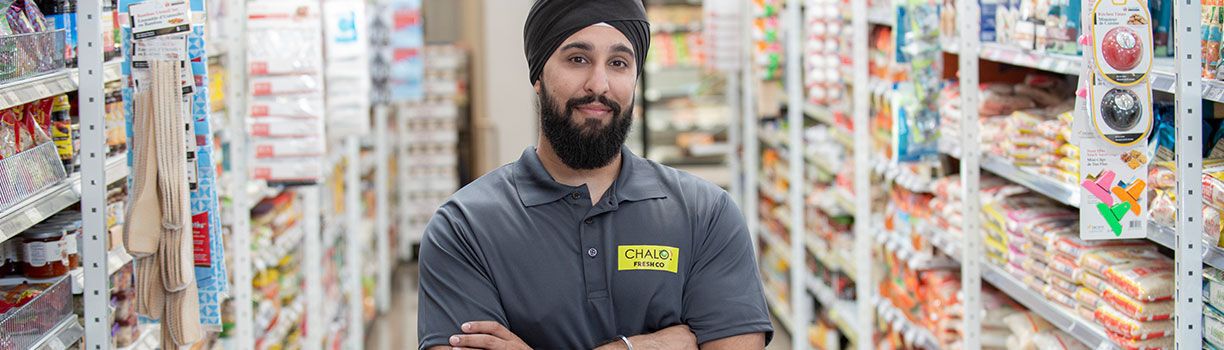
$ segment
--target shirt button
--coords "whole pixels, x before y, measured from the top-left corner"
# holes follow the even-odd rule
[[[581,194],[577,192],[573,192],[571,195],[572,198],[576,200],[577,199],[581,198]]]
[[[593,219],[589,218],[588,217],[585,221],[586,224],[591,224],[593,223]]]
[[[593,248],[589,248],[587,252],[588,256],[592,257],[593,258],[597,256],[598,252],[596,248],[592,247]]]

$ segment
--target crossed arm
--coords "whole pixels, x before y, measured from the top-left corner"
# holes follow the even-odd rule
[[[697,350],[764,349],[766,337],[761,333],[751,333],[714,340],[698,345],[694,335],[686,325],[676,325],[653,333],[634,336],[628,338],[636,350],[660,350],[664,349]],[[449,350],[453,349],[466,350],[526,350],[531,348],[518,337],[500,324],[489,321],[466,323],[462,325],[463,334],[453,336],[449,339],[451,347],[441,346],[432,347],[428,350]],[[626,350],[627,348],[623,342],[617,341],[599,347],[594,350]]]

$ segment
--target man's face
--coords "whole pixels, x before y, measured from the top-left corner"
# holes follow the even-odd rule
[[[576,33],[563,42],[546,63],[540,79],[535,85],[540,100],[541,129],[556,153],[567,166],[577,169],[595,169],[609,164],[619,152],[627,136],[632,120],[633,99],[637,80],[637,69],[632,45],[624,35],[613,27],[602,25],[593,25]]]

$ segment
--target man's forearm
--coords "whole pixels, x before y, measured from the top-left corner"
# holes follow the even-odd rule
[[[659,350],[666,349],[689,350],[697,350],[696,338],[686,325],[676,325],[658,331],[654,333],[633,336],[628,338],[629,342],[633,345],[633,350]],[[596,348],[596,350],[627,350],[628,348],[624,341],[618,340]]]

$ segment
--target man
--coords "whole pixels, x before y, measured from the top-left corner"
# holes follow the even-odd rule
[[[531,80],[539,99],[541,132],[537,147],[528,148],[517,162],[498,168],[457,192],[436,214],[425,231],[420,254],[419,336],[421,349],[762,349],[773,334],[744,218],[724,190],[692,176],[638,157],[623,146],[630,127],[634,94],[649,43],[649,28],[641,0],[538,0],[531,9],[524,33]]]

